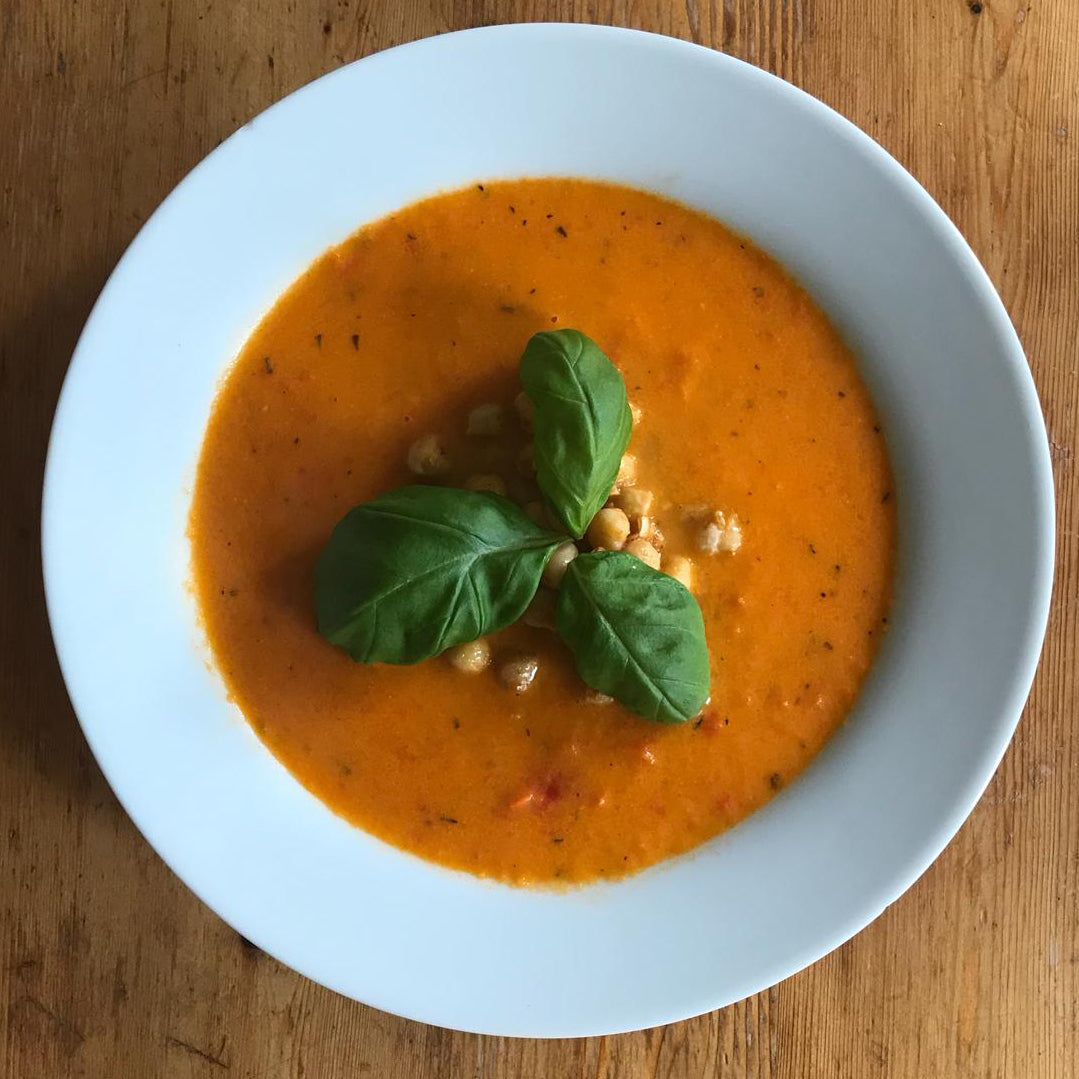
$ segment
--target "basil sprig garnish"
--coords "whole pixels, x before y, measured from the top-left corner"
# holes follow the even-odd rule
[[[315,604],[319,632],[358,662],[415,663],[506,627],[521,616],[537,592],[543,570],[553,550],[569,538],[579,538],[609,496],[633,425],[622,377],[594,342],[574,329],[534,335],[521,360],[521,381],[534,406],[534,451],[537,480],[568,536],[541,529],[511,501],[493,494],[444,487],[406,486],[352,509],[337,525],[320,557],[315,571]],[[615,698],[642,717],[666,723],[684,722],[699,713],[709,694],[709,663],[701,611],[694,597],[678,582],[627,554],[598,551],[576,557],[564,576],[557,606],[557,627],[574,654],[579,674],[588,685]]]
[[[315,568],[315,598],[320,633],[360,662],[414,663],[507,626],[519,618],[536,593],[548,556],[564,538],[538,527],[513,502],[494,494],[427,486],[410,486],[391,491],[350,511],[336,527]]]
[[[580,556],[570,563],[562,583],[556,611],[558,630],[574,654],[579,674],[590,687],[616,698],[642,717],[665,723],[679,723],[698,713],[709,694],[709,662],[701,610],[691,593],[680,582],[625,553],[598,551]]]
[[[632,421],[623,377],[594,342],[579,331],[568,329],[536,334],[529,340],[520,363],[520,378],[525,391],[535,406],[534,433],[534,455],[537,481],[558,517],[571,535],[579,538],[608,498],[631,435]]]

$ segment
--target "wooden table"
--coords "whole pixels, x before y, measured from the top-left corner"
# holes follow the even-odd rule
[[[1079,767],[1075,656],[1077,639],[1076,421],[1079,380],[1079,5],[1072,0],[684,0],[452,0],[295,0],[0,0],[0,1046],[2,1079],[201,1077],[626,1077],[1064,1077],[1079,1074]],[[884,144],[936,197],[970,240],[997,285],[1025,343],[1047,416],[1059,498],[1057,591],[1042,667],[1017,737],[969,823],[925,877],[869,929],[812,968],[765,993],[695,1021],[621,1037],[547,1043],[467,1036],[403,1021],[336,997],[254,950],[184,889],[141,838],[103,781],[77,726],[53,657],[38,576],[38,525],[41,471],[53,406],[77,335],[106,276],[141,224],[182,175],[236,127],[309,79],[370,52],[424,35],[497,21],[575,19],[634,26],[693,39],[765,67],[825,100]]]

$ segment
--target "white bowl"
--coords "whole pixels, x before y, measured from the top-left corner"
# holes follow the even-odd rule
[[[58,406],[45,479],[43,550],[50,618],[63,672],[86,736],[109,782],[139,828],[177,874],[236,930],[302,973],[358,1000],[415,1019],[473,1031],[530,1036],[594,1035],[660,1024],[716,1008],[763,989],[825,954],[870,922],[926,869],[968,814],[1002,756],[1030,687],[1046,622],[1054,551],[1050,460],[1038,401],[1018,340],[984,271],[945,214],[891,157],[837,114],[773,76],[703,48],[640,33],[578,25],[496,27],[430,39],[377,55],[324,77],[251,121],[189,175],[146,224],[108,282],[81,338]],[[896,472],[901,563],[892,630],[851,719],[802,778],[755,816],[703,849],[626,881],[561,894],[512,889],[427,865],[348,826],[293,780],[250,731],[207,662],[190,591],[186,521],[197,454],[217,384],[258,319],[314,257],[364,223],[416,198],[486,178],[561,174],[606,178],[683,199],[747,233],[795,272],[849,338],[882,413]]]

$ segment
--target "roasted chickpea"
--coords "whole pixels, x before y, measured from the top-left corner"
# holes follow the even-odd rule
[[[643,488],[627,487],[621,491],[611,500],[631,518],[645,516],[649,513],[654,501],[654,495],[652,491]]]
[[[466,432],[469,436],[482,437],[492,437],[500,434],[503,426],[503,407],[495,403],[485,403],[473,409],[469,414],[467,422]]]
[[[622,549],[630,533],[630,527],[628,517],[622,509],[615,507],[606,507],[599,511],[588,526],[586,537],[592,547],[615,551]]]
[[[693,586],[693,573],[694,569],[692,561],[686,557],[678,555],[674,555],[663,559],[662,570],[692,592]]]
[[[428,476],[444,474],[450,468],[450,460],[439,438],[433,434],[427,434],[416,440],[408,450],[407,463],[410,470],[417,475]]]
[[[555,549],[549,558],[542,575],[543,583],[552,588],[559,587],[569,565],[577,556],[579,552],[575,542],[567,541]]]
[[[464,673],[478,673],[484,670],[489,666],[491,659],[491,651],[488,643],[485,639],[481,638],[474,641],[455,646],[447,650],[446,654],[449,661],[456,669]]]
[[[499,671],[499,679],[508,688],[519,694],[526,692],[534,682],[539,668],[538,660],[532,656],[521,656],[503,664]]]
[[[648,540],[637,537],[628,541],[624,548],[625,552],[635,557],[650,567],[657,570],[660,568],[661,558],[660,554]]]

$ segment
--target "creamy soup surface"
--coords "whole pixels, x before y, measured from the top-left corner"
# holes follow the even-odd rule
[[[713,219],[651,194],[577,179],[486,183],[417,203],[366,227],[316,261],[278,301],[249,339],[219,391],[201,453],[190,523],[194,581],[206,633],[228,691],[265,744],[300,782],[343,817],[388,842],[437,863],[509,882],[547,884],[621,877],[703,843],[753,812],[798,775],[849,713],[887,627],[895,551],[895,501],[887,452],[876,413],[849,350],[807,294],[773,259]],[[551,631],[518,624],[492,637],[493,670],[465,675],[441,657],[410,667],[357,665],[317,634],[312,599],[313,567],[335,524],[351,506],[416,479],[406,464],[410,446],[426,433],[438,436],[452,466],[441,482],[460,485],[477,473],[499,475],[522,504],[540,497],[517,463],[529,432],[514,417],[518,360],[530,334],[569,326],[589,334],[621,370],[638,416],[630,447],[638,463],[637,487],[650,490],[667,549],[690,556],[711,657],[713,696],[701,716],[677,727],[651,723],[587,694],[566,648]],[[701,505],[738,517],[742,543],[737,551],[700,551]],[[492,672],[502,657],[535,656],[539,673],[526,693],[508,690]],[[482,403],[502,404],[507,419],[498,439],[466,435],[468,413]]]

